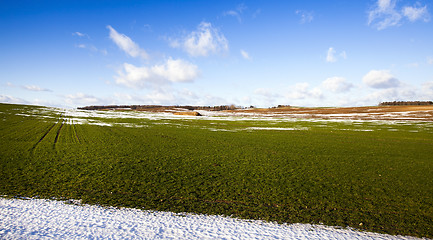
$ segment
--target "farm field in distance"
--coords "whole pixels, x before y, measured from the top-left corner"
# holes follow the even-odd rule
[[[128,111],[98,111],[70,110],[22,105],[0,104],[0,194],[6,197],[19,196],[62,199],[80,199],[84,203],[167,211],[224,215],[248,219],[259,219],[288,223],[311,223],[354,228],[383,233],[433,238],[433,110],[432,106],[398,108],[375,107],[336,112],[331,109],[267,110],[208,113],[203,112],[202,116],[179,116],[171,114]]]

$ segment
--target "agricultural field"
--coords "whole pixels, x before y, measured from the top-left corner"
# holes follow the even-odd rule
[[[433,122],[429,118],[431,110],[416,115],[428,117],[415,118],[406,112],[393,120],[389,112],[381,113],[381,118],[342,117],[341,113],[329,113],[328,117],[317,117],[321,113],[291,117],[273,112],[260,115],[255,112],[224,113],[219,115],[195,116],[127,111],[96,111],[72,110],[20,105],[0,104],[0,194],[4,197],[20,196],[55,199],[78,199],[83,203],[177,212],[191,212],[288,223],[308,223],[347,227],[383,233],[433,238]],[[410,115],[410,119],[402,116]]]

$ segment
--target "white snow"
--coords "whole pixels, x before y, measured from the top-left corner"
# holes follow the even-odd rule
[[[230,129],[201,127],[214,132],[221,131],[230,132],[272,130],[277,131],[312,130],[301,125],[307,123],[315,123],[314,127],[336,127],[328,123],[340,123],[348,125],[360,125],[361,129],[351,129],[354,131],[375,131],[379,125],[392,125],[399,124],[410,125],[419,124],[425,131],[431,131],[429,127],[433,128],[431,121],[423,121],[423,116],[420,117],[420,112],[399,112],[375,113],[329,114],[277,113],[268,114],[260,113],[236,112],[216,112],[200,110],[201,116],[173,115],[169,112],[120,111],[96,111],[72,109],[48,108],[34,109],[29,115],[27,110],[22,113],[16,113],[20,115],[30,116],[44,118],[54,118],[58,121],[63,119],[66,124],[85,124],[112,127],[110,126],[139,127],[149,127],[160,124],[174,125],[178,127],[195,127],[195,123],[190,121],[195,120],[206,121],[210,124],[217,124],[223,125],[228,121],[242,121],[254,123],[255,126],[244,128]],[[276,123],[288,124],[289,126],[268,127],[271,124],[278,124]],[[374,128],[366,130],[360,130],[363,128],[362,124],[366,124]],[[406,117],[411,114],[415,114],[416,118]],[[178,123],[172,120],[182,120],[183,124]],[[300,126],[293,126],[293,123],[299,123]],[[352,130],[350,129],[341,129],[344,130]],[[387,119],[383,119],[384,115]]]
[[[70,201],[75,204],[66,204],[61,201],[38,199],[25,200],[21,199],[10,199],[0,198],[0,239],[418,239],[413,237],[397,236],[330,227],[321,225],[299,224],[286,225],[254,220],[241,220],[227,217],[190,214],[178,214],[167,212],[145,211],[134,209],[107,208],[87,205],[76,205],[77,201]]]
[[[350,121],[363,121],[359,118],[367,119],[369,121],[380,120],[377,118],[384,117],[389,118],[389,120],[395,119],[411,121],[416,120],[421,121],[427,119],[433,111],[390,112],[382,113],[354,113],[332,114],[316,114],[310,113],[306,114],[302,113],[259,113],[237,112],[212,111],[198,110],[198,112],[203,116],[174,115],[170,112],[155,112],[133,111],[103,111],[70,109],[47,108],[33,111],[38,115],[41,114],[49,113],[49,111],[56,112],[67,118],[73,117],[82,118],[104,118],[108,119],[113,118],[122,119],[120,118],[159,120],[166,119],[190,119],[235,121],[240,120],[244,121],[259,120],[282,120],[287,121],[310,120],[316,120],[339,121],[343,120]]]
[[[245,129],[248,130],[267,130],[284,131],[290,131],[303,130],[307,130],[310,129],[305,127],[301,128],[288,128],[272,127],[249,127]]]

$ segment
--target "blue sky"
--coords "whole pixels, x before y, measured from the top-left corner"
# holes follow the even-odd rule
[[[409,100],[433,100],[433,45],[432,0],[413,1],[391,0],[351,1],[336,0],[322,1],[86,1],[18,1],[0,0],[0,27],[3,32],[0,38],[0,102],[32,104],[63,107],[110,104],[212,105],[233,104],[243,106],[269,107],[282,104],[297,106],[359,106],[376,105],[382,101]]]

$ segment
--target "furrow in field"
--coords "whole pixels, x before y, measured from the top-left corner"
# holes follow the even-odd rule
[[[33,146],[31,150],[32,154],[36,148],[48,135],[52,130],[59,122],[61,118],[61,116],[58,121],[53,124],[43,135]],[[58,130],[57,134],[58,136],[58,134],[60,130]],[[57,140],[57,135],[56,138],[55,143]],[[63,126],[63,123],[62,124]]]
[[[56,134],[56,136],[54,140],[54,144],[56,144],[58,140],[60,133],[65,121],[63,121]]]
[[[80,141],[80,139],[76,130],[76,127],[72,119],[72,127],[73,133],[78,143],[82,143]]]
[[[32,148],[32,151],[36,148],[38,144],[42,142],[43,140],[48,134],[57,124],[57,122],[53,124],[43,135],[38,141]]]

